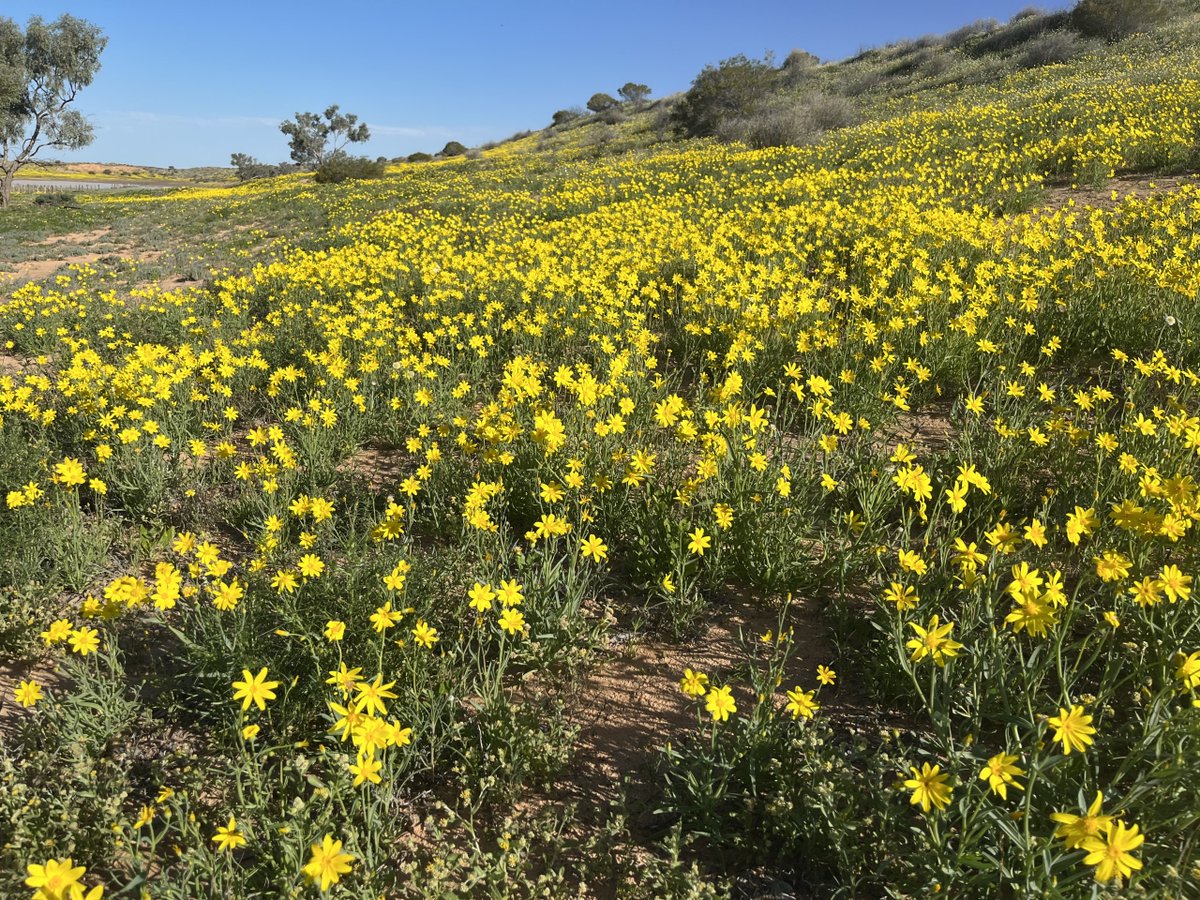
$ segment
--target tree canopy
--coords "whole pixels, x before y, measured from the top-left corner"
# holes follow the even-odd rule
[[[294,120],[287,120],[281,124],[280,130],[290,138],[289,144],[292,160],[306,168],[318,168],[332,157],[343,152],[347,144],[363,142],[370,138],[367,123],[359,123],[357,115],[341,113],[339,105],[335,104],[330,106],[321,114],[311,112],[297,113]]]
[[[586,105],[588,110],[598,113],[616,106],[618,101],[610,95],[606,93],[599,92],[592,95]]]
[[[628,82],[619,89],[618,93],[622,100],[636,106],[641,104],[651,93],[651,88],[647,85],[640,83]]]
[[[13,178],[19,169],[36,158],[39,152],[47,148],[73,150],[87,145],[93,140],[93,128],[78,111],[70,107],[80,90],[91,83],[100,66],[100,56],[108,41],[98,27],[82,19],[64,14],[51,24],[36,16],[29,20],[24,31],[11,19],[0,16],[0,198],[0,209],[8,205]]]

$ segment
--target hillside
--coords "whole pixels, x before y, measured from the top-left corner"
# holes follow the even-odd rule
[[[581,118],[457,158],[391,165],[385,178],[325,186],[300,173],[225,187],[84,197],[69,207],[23,200],[0,221],[0,493],[0,773],[0,895],[45,883],[176,897],[340,893],[350,896],[893,897],[1200,896],[1195,772],[1200,770],[1200,618],[1197,614],[1200,422],[1200,46],[1192,13],[1116,43],[1080,41],[1066,62],[1029,66],[1019,24],[869,51],[844,62],[770,69],[753,115],[773,117],[841,97],[854,112],[786,147],[680,137],[667,127],[670,101]]]
[[[165,181],[182,185],[189,183],[226,183],[232,181],[232,169],[217,167],[202,167],[188,168],[141,166],[117,163],[64,162],[51,160],[36,163],[23,167],[20,171],[20,179],[38,179],[100,181],[112,181],[124,183],[136,183],[140,181]]]
[[[799,49],[780,63],[735,57],[709,68],[719,71],[725,63],[733,63],[734,78],[724,80],[729,96],[714,99],[715,118],[701,123],[703,133],[763,147],[811,143],[827,132],[858,122],[888,120],[909,111],[984,102],[998,93],[1020,95],[1020,84],[1045,77],[1050,80],[1082,69],[1102,77],[1105,65],[1115,56],[1127,64],[1175,52],[1200,41],[1200,3],[1182,0],[1172,5],[1173,12],[1159,27],[1126,37],[1115,45],[1098,36],[1081,34],[1068,12],[1042,13],[1031,7],[1003,25],[995,20],[979,20],[945,35],[928,35],[862,51],[849,59],[823,62]],[[621,152],[677,139],[688,123],[679,121],[678,110],[683,93],[648,102],[621,105],[594,115],[579,107],[554,114],[564,122],[519,138],[517,144],[548,150],[574,143],[594,148],[597,153]]]

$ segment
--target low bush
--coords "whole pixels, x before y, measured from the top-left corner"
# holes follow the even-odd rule
[[[386,165],[379,160],[373,160],[363,157],[356,157],[345,155],[335,155],[315,170],[314,179],[317,183],[328,184],[338,184],[351,180],[364,180],[382,178],[386,171]]]
[[[731,121],[756,117],[767,104],[776,81],[776,73],[769,61],[749,59],[742,54],[722,61],[718,66],[706,65],[673,111],[677,131],[692,137],[715,135],[728,128]]]
[[[797,85],[802,84],[816,76],[820,65],[820,60],[816,55],[801,49],[793,49],[785,59],[780,69],[784,82],[789,85]]]
[[[1010,25],[1027,19],[1042,16],[1045,14],[1043,10],[1035,6],[1030,6],[1022,9],[1013,15],[1009,21]]]
[[[79,206],[78,201],[75,195],[69,192],[59,192],[40,194],[35,195],[33,202],[37,205],[44,206],[74,208]]]
[[[1010,52],[1047,33],[1068,27],[1070,23],[1070,16],[1066,13],[1043,14],[1036,12],[1013,21],[981,39],[970,48],[972,55],[977,56]]]
[[[1064,30],[1045,33],[1028,43],[1021,57],[1021,65],[1026,68],[1033,68],[1046,65],[1064,63],[1081,54],[1086,48],[1086,42],[1077,32]]]
[[[1136,33],[1143,32],[1165,21],[1170,15],[1168,4],[1161,0],[1081,0],[1071,13],[1074,25],[1085,35],[1115,41]]]
[[[595,113],[599,113],[614,107],[618,105],[618,101],[610,95],[600,92],[592,95],[587,104],[587,109]]]
[[[990,34],[999,28],[999,23],[994,19],[981,19],[963,26],[945,35],[944,39],[945,45],[951,48],[958,48],[977,38]]]
[[[791,146],[812,142],[825,132],[845,127],[858,121],[858,113],[852,101],[845,97],[814,92],[798,101],[786,98],[776,100],[750,116],[727,119],[721,125],[717,135],[721,140],[742,142],[759,149],[768,147]]]
[[[235,174],[238,180],[242,182],[276,176],[295,169],[295,165],[289,164],[276,165],[261,162],[252,156],[244,153],[232,153],[230,163],[235,169]]]
[[[555,112],[552,117],[552,126],[561,126],[578,119],[584,115],[583,111],[576,107],[561,109]]]

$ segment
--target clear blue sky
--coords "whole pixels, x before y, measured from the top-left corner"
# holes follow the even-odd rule
[[[380,2],[353,0],[315,4],[269,0],[214,1],[202,4],[169,0],[60,0],[52,3],[8,0],[0,12],[23,25],[32,14],[52,20],[65,11],[98,24],[110,39],[96,81],[80,95],[76,105],[96,126],[96,141],[85,150],[61,158],[167,166],[227,165],[231,151],[247,152],[271,163],[287,159],[286,139],[276,126],[299,110],[320,111],[333,102],[370,124],[373,139],[359,150],[375,157],[439,150],[449,138],[473,145],[546,124],[555,109],[584,104],[594,91],[613,93],[627,80],[648,83],[656,97],[684,90],[704,65],[740,53],[756,57],[771,49],[780,59],[796,46],[830,60],[897,39],[950,30],[978,18],[1008,19],[1031,0],[702,0],[574,2]],[[1070,2],[1045,0],[1043,8],[1064,8]]]

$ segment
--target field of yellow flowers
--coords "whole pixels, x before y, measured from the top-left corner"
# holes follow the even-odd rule
[[[604,155],[586,141],[539,153],[530,137],[471,159],[397,167],[385,181],[325,188],[296,175],[237,188],[91,199],[79,213],[174,233],[294,226],[265,250],[230,254],[191,287],[130,289],[118,265],[79,265],[52,281],[12,286],[0,302],[0,653],[6,660],[0,779],[0,895],[42,897],[719,895],[763,868],[812,896],[1094,896],[1095,890],[1200,896],[1200,619],[1196,604],[1200,507],[1200,190],[1189,179],[1108,194],[1118,172],[1194,171],[1200,158],[1200,52],[1183,45],[1022,73],[995,87],[892,101],[876,118],[805,148],[756,151],[692,142]],[[670,702],[695,715],[690,732],[663,742],[641,809],[584,810],[555,800],[578,747],[566,706],[621,627],[686,642],[715,611],[749,595],[779,610],[779,628],[747,639],[742,664],[676,672]],[[798,660],[796,628],[827,631],[837,655]]]

